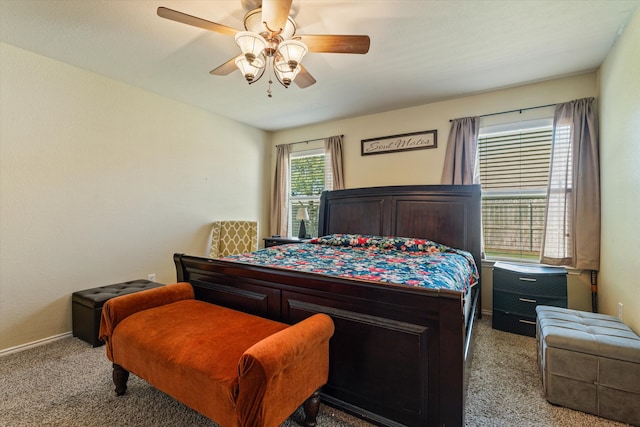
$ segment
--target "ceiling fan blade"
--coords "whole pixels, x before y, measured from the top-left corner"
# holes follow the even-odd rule
[[[157,12],[158,16],[178,22],[190,25],[226,35],[233,36],[240,31],[231,27],[230,27],[193,16],[174,10],[164,7],[158,7]]]
[[[236,58],[238,57],[233,57],[233,58],[221,65],[214,69],[210,71],[210,74],[215,75],[221,76],[225,76],[229,74],[238,69],[235,63]]]
[[[370,38],[366,35],[296,35],[293,39],[298,39],[304,43],[308,48],[309,52],[322,53],[338,53],[361,54],[365,54],[369,51],[370,43]]]
[[[275,32],[284,29],[291,9],[292,0],[262,0],[262,21],[266,22],[267,28]]]
[[[312,85],[316,83],[315,79],[307,70],[302,64],[298,65],[302,68],[294,80],[294,82],[299,88],[303,89]]]

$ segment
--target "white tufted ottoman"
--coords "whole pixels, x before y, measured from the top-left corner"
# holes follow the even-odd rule
[[[618,319],[611,316],[548,306],[537,306],[537,333],[538,363],[547,400],[551,403],[590,413],[607,418],[640,426],[640,338],[627,326]]]

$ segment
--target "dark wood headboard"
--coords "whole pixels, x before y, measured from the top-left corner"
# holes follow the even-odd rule
[[[338,233],[366,234],[375,235],[423,238],[468,251],[473,255],[479,270],[481,265],[481,191],[479,185],[428,185],[423,186],[398,186],[376,187],[330,191],[325,192],[321,195],[318,236]]]

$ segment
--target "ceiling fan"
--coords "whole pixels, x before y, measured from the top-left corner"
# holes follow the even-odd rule
[[[269,73],[269,83],[268,96],[272,97],[270,88],[272,74],[286,88],[293,82],[299,87],[303,89],[317,82],[301,63],[302,58],[307,52],[318,53],[333,53],[366,54],[371,43],[368,35],[302,35],[296,33],[296,24],[290,15],[292,0],[261,0],[261,6],[248,11],[244,18],[245,32],[225,25],[213,22],[164,7],[159,7],[156,12],[160,17],[234,37],[242,53],[209,72],[213,75],[224,76],[239,68],[250,85],[259,80],[265,72]]]

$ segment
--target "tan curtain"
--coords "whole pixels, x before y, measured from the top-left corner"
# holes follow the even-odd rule
[[[332,186],[326,186],[326,190],[339,190],[344,189],[343,164],[343,138],[340,134],[339,136],[333,136],[325,139],[324,143],[325,149],[325,166],[326,173],[330,173],[330,179],[325,179],[325,182],[331,182]]]
[[[271,234],[273,235],[288,236],[288,201],[290,189],[289,175],[290,153],[290,145],[279,145],[277,148],[276,166],[274,184],[273,199],[271,205],[271,216],[270,220]]]
[[[579,269],[598,270],[600,249],[600,198],[598,133],[594,98],[585,98],[557,105],[554,118],[553,140],[546,215],[541,262],[552,265],[564,265]]]
[[[463,185],[472,184],[477,181],[476,177],[476,166],[477,150],[480,120],[479,117],[468,117],[452,120],[450,131],[447,144],[444,167],[442,175],[441,184],[450,185]]]

